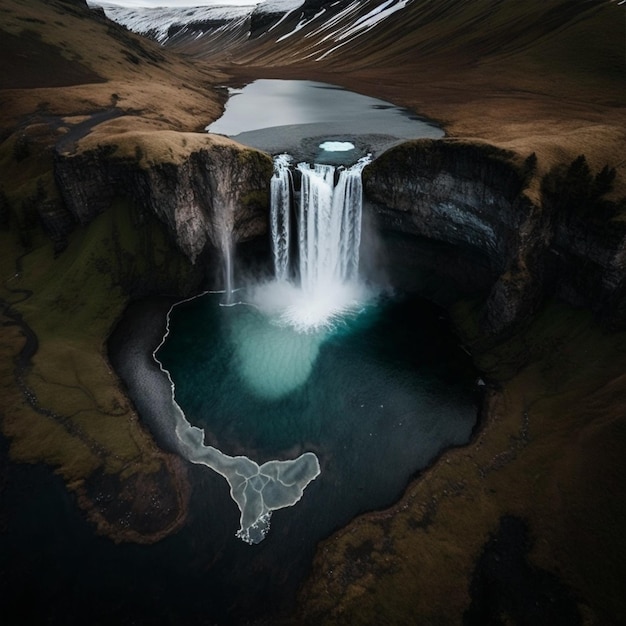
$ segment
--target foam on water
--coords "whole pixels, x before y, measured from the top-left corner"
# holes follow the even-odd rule
[[[332,330],[344,317],[359,312],[374,293],[357,281],[342,282],[338,281],[330,281],[305,289],[293,283],[282,280],[275,280],[256,286],[251,293],[251,302],[279,327],[288,327],[301,334],[315,334],[325,330]]]
[[[172,393],[171,407],[163,406],[163,412],[169,413],[166,419],[172,423],[176,436],[178,452],[192,463],[205,465],[225,478],[230,488],[230,494],[240,510],[240,527],[236,534],[239,539],[251,544],[258,543],[263,540],[268,530],[273,511],[296,504],[300,500],[307,485],[320,474],[319,462],[315,454],[308,452],[290,460],[272,460],[260,465],[244,455],[231,456],[210,445],[205,445],[205,430],[191,424],[176,399],[176,388],[171,376],[157,356],[159,351],[166,341],[169,334],[172,307],[168,313],[166,332],[161,343],[153,353],[153,357],[170,382]],[[267,347],[260,343],[259,354]],[[238,337],[245,338],[245,333],[238,333]]]
[[[326,141],[319,145],[319,148],[325,151],[330,152],[341,152],[353,150],[355,149],[355,145],[350,142],[330,141]]]

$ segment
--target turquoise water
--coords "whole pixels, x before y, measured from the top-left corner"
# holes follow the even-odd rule
[[[467,442],[476,420],[474,372],[467,356],[457,345],[438,309],[418,299],[376,301],[352,316],[344,317],[334,329],[303,334],[282,325],[252,306],[220,307],[221,294],[208,294],[173,308],[170,321],[170,334],[157,355],[175,382],[177,401],[192,424],[205,428],[205,442],[230,455],[243,454],[260,463],[270,459],[290,458],[307,450],[316,452],[323,470],[317,481],[341,487],[324,503],[341,523],[361,511],[381,507],[396,498],[410,477],[433,460],[440,449]],[[306,492],[299,507],[308,500]]]
[[[172,370],[180,401],[192,420],[205,426],[212,441],[226,452],[242,451],[259,461],[311,449],[319,456],[322,471],[295,506],[275,512],[267,539],[252,547],[236,538],[238,511],[223,477],[205,467],[189,464],[187,470],[192,488],[189,517],[181,531],[153,545],[116,544],[95,534],[58,477],[39,466],[6,466],[6,447],[0,437],[0,467],[6,473],[7,487],[1,492],[0,579],[3,585],[5,615],[21,615],[21,623],[78,625],[89,624],[216,624],[273,623],[267,613],[292,607],[297,589],[308,573],[317,543],[360,513],[390,504],[399,497],[408,480],[436,457],[441,448],[468,440],[476,418],[475,375],[467,355],[459,348],[440,310],[419,298],[387,300],[316,339],[317,353],[305,381],[270,398],[265,387],[255,388],[236,365],[236,343],[253,348],[250,330],[240,333],[241,325],[255,327],[255,314],[242,307],[219,307],[220,295],[206,295],[173,308],[171,334],[159,354]],[[112,339],[113,362],[122,373],[137,407],[151,385],[143,336],[163,313],[163,305],[148,301],[130,308]],[[275,376],[286,368],[277,366],[303,354],[284,336],[283,361],[267,357],[261,370]],[[267,320],[256,320],[263,330]]]

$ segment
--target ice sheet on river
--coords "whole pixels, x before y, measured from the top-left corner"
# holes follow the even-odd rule
[[[231,496],[240,509],[240,528],[236,536],[246,542],[252,544],[262,541],[268,530],[272,512],[281,508],[292,506],[300,500],[307,485],[320,474],[319,462],[315,454],[308,452],[293,460],[273,460],[260,465],[245,456],[232,457],[211,446],[204,445],[204,430],[191,425],[182,415],[175,431],[190,462],[205,465],[223,476],[229,484]]]

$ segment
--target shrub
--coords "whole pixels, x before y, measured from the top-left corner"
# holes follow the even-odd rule
[[[603,169],[594,175],[584,155],[580,154],[569,166],[559,165],[551,169],[542,179],[541,188],[543,202],[554,210],[557,217],[567,218],[572,216],[580,218],[606,220],[615,216],[619,211],[623,210],[626,203],[626,199],[615,201],[609,200],[604,197],[612,191],[616,175],[616,169],[605,164]]]

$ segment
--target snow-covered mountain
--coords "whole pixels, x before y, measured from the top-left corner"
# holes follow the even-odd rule
[[[108,17],[135,32],[153,38],[163,44],[173,37],[185,33],[188,37],[200,36],[205,33],[218,31],[227,25],[238,26],[249,17],[255,5],[218,5],[167,7],[124,6],[104,1],[90,0],[89,6],[102,8]]]
[[[212,62],[245,67],[309,67],[309,73],[317,68],[336,72],[369,71],[373,68],[385,68],[387,74],[413,67],[412,76],[435,67],[452,68],[462,76],[464,71],[480,65],[500,63],[510,69],[519,59],[519,67],[525,77],[529,66],[549,66],[557,75],[560,67],[570,67],[572,50],[585,40],[588,53],[581,58],[583,65],[590,54],[602,56],[602,16],[616,0],[525,0],[310,0],[178,0],[177,6],[154,8],[155,0],[89,0],[90,4],[103,7],[107,15],[130,29],[158,40],[161,44]],[[609,75],[617,61],[611,57],[601,68]],[[204,6],[180,6],[194,1]],[[159,0],[170,5],[175,0]]]
[[[306,52],[302,55],[303,59],[322,60],[356,39],[371,31],[396,12],[401,11],[413,0],[267,0],[254,4],[228,4],[218,4],[193,7],[162,7],[122,6],[106,0],[90,0],[90,5],[101,7],[109,18],[138,33],[154,38],[162,44],[177,45],[195,52],[225,53],[246,41],[263,39],[264,43],[273,43],[282,48],[288,40],[304,37]]]
[[[293,24],[291,30],[278,35],[276,42],[279,43],[299,32],[304,31],[303,35],[312,41],[317,41],[317,45],[312,45],[306,57],[316,60],[321,60],[331,55],[344,46],[374,29],[382,22],[395,13],[403,10],[412,0],[385,0],[381,2],[371,2],[360,0],[353,0],[349,2],[342,2],[320,3],[317,12],[312,12],[307,3],[286,13],[272,28],[277,28],[283,21],[287,23],[290,16],[294,15],[297,19],[297,23]]]

